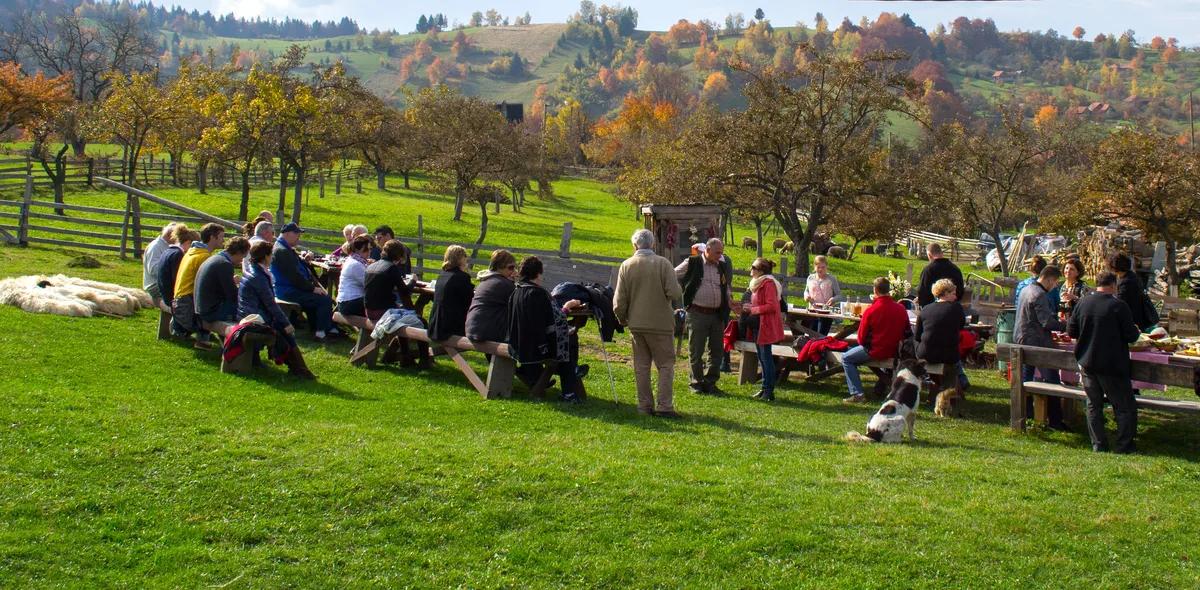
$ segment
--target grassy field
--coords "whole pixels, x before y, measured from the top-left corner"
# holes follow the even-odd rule
[[[614,406],[594,325],[584,330],[580,352],[593,369],[586,381],[593,398],[582,407],[527,400],[519,387],[511,401],[482,401],[445,358],[432,371],[355,369],[346,362],[350,343],[301,344],[320,382],[299,382],[273,366],[246,377],[219,374],[217,354],[155,339],[156,313],[123,320],[37,316],[4,306],[0,311],[0,385],[7,399],[0,414],[0,586],[302,587],[914,587],[1182,588],[1200,585],[1194,533],[1200,523],[1193,496],[1200,478],[1199,418],[1143,413],[1139,434],[1140,456],[1092,455],[1085,433],[1009,433],[1007,382],[991,370],[973,371],[965,419],[940,419],[923,410],[916,444],[873,446],[842,442],[847,430],[863,430],[873,407],[843,405],[844,382],[781,385],[774,405],[749,399],[754,389],[723,378],[724,397],[686,394],[686,362],[677,363],[677,406],[686,418],[676,422],[636,415],[628,334],[608,345],[619,405]],[[572,219],[579,250],[623,256],[637,220],[598,183],[567,179],[555,185],[560,199],[497,215],[488,241],[554,247],[562,220]],[[475,236],[475,210],[461,223],[451,222],[448,199],[414,191],[375,191],[311,200],[304,217],[320,227],[387,222],[407,236],[421,213],[431,236],[464,241]],[[81,253],[71,249],[0,247],[0,277],[57,272],[132,285],[140,283],[140,264],[102,255],[100,269],[70,269],[65,263]],[[162,191],[165,195],[221,216],[237,212],[234,192]],[[857,281],[903,262],[868,256],[854,263],[834,261],[834,272]],[[112,193],[75,193],[69,202],[117,206]],[[274,190],[255,191],[252,210],[275,207]],[[750,253],[730,249],[741,267]],[[479,372],[486,368],[481,357],[467,356]]]
[[[754,388],[723,379],[727,397],[690,396],[676,378],[681,422],[636,415],[627,335],[609,345],[620,405],[613,407],[594,329],[586,329],[581,351],[594,368],[587,382],[593,398],[581,407],[526,400],[519,390],[510,401],[483,402],[445,359],[430,371],[354,369],[345,362],[349,344],[302,344],[320,382],[300,383],[273,366],[245,378],[218,373],[216,355],[154,338],[156,317],[147,311],[127,320],[42,317],[0,307],[0,389],[7,393],[0,420],[0,581],[4,587],[87,586],[197,587],[357,586],[476,587],[1049,587],[1116,588],[1195,587],[1195,489],[1200,480],[1195,418],[1144,416],[1138,439],[1145,456],[1091,455],[1085,434],[1008,433],[1007,383],[990,371],[975,371],[965,420],[921,416],[917,443],[885,447],[844,443],[842,434],[863,428],[872,408],[840,404],[844,384],[783,385],[773,406],[748,399]],[[65,271],[70,251],[2,247],[0,276]],[[133,285],[141,278],[138,264],[101,256],[103,268],[71,273]]]

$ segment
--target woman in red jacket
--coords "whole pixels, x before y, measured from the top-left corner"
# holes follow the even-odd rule
[[[768,401],[774,401],[775,371],[774,360],[772,354],[772,345],[784,339],[784,329],[780,306],[781,283],[770,274],[774,267],[774,262],[758,257],[751,266],[751,281],[748,289],[752,294],[749,314],[759,316],[759,326],[756,342],[757,354],[762,374],[762,389],[752,397]]]

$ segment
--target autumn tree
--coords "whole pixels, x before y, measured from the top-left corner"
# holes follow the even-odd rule
[[[649,95],[635,96],[631,94],[624,99],[620,113],[612,119],[601,119],[593,128],[594,138],[582,147],[589,160],[602,165],[633,165],[649,144],[659,141],[671,134],[672,126],[676,124],[679,111],[672,103],[653,100]]]
[[[1082,40],[1086,33],[1085,28],[1078,26],[1073,29],[1072,36],[1077,40]]]
[[[244,72],[232,63],[219,66],[215,52],[210,48],[206,59],[201,59],[197,56],[187,56],[181,60],[178,73],[168,84],[166,90],[167,100],[177,107],[176,116],[170,125],[159,126],[151,132],[149,146],[154,150],[167,152],[172,166],[173,182],[179,185],[184,155],[190,153],[197,167],[199,191],[203,194],[207,192],[207,169],[217,152],[214,146],[202,145],[202,140],[205,130],[216,127],[218,112],[206,108],[206,104],[213,96],[228,94],[236,85],[235,78]]]
[[[723,72],[713,72],[707,78],[701,92],[701,96],[707,100],[718,100],[730,92],[730,87],[727,78]],[[787,55],[790,52],[782,52]]]
[[[545,152],[548,159],[565,165],[580,165],[584,163],[586,155],[582,147],[590,141],[593,133],[593,122],[581,104],[573,98],[568,97],[555,115],[547,118],[544,134],[545,140]]]
[[[1170,284],[1180,284],[1175,252],[1181,243],[1189,243],[1200,228],[1200,156],[1189,150],[1180,148],[1172,139],[1150,131],[1122,128],[1101,143],[1092,158],[1090,169],[1086,169],[1080,178],[1083,197],[1077,204],[1080,210],[1097,220],[1129,223],[1146,233],[1165,242],[1167,251],[1166,262]]]
[[[1047,104],[1040,108],[1034,118],[1033,123],[1035,128],[1041,132],[1045,132],[1051,129],[1056,122],[1058,117],[1058,111],[1055,106]]]
[[[426,69],[429,79],[430,85],[435,86],[443,84],[455,68],[449,61],[441,57],[437,57]]]
[[[476,184],[484,176],[501,173],[505,162],[503,153],[506,148],[502,141],[507,124],[503,116],[490,104],[476,97],[465,96],[458,90],[443,85],[424,89],[408,98],[406,112],[416,126],[416,141],[424,150],[423,167],[446,178],[455,195],[454,221],[461,221],[463,207]]]
[[[6,132],[17,126],[25,127],[34,121],[46,118],[50,114],[69,105],[72,101],[71,90],[71,79],[65,75],[48,78],[41,72],[31,75],[24,74],[16,64],[0,61],[0,133]]]
[[[418,63],[424,63],[428,61],[432,55],[432,50],[430,46],[426,41],[423,40],[419,42],[414,47],[412,55]]]
[[[272,133],[281,125],[285,109],[283,82],[278,74],[257,64],[252,66],[245,79],[231,84],[228,93],[213,93],[201,103],[201,112],[216,123],[211,127],[203,130],[198,148],[237,170],[241,178],[241,195],[238,220],[248,220],[250,188],[249,177],[255,164],[273,159]],[[302,110],[311,104],[311,96],[306,93],[296,97]]]
[[[404,189],[410,189],[409,176],[419,157],[420,146],[416,144],[416,131],[409,117],[386,104],[383,100],[371,94],[362,96],[358,104],[354,105],[351,116],[352,134],[358,140],[356,146],[363,159],[375,169],[377,178],[377,189],[386,189],[386,175],[391,172],[402,172],[404,179]]]
[[[1164,50],[1167,46],[1167,42],[1160,36],[1155,36],[1150,43],[1151,48],[1155,50],[1160,52]]]
[[[906,189],[894,181],[903,177],[888,167],[884,147],[874,141],[889,116],[912,114],[915,106],[905,99],[919,96],[920,87],[897,66],[907,58],[902,54],[874,53],[861,60],[840,58],[829,52],[813,50],[807,60],[792,73],[738,64],[737,71],[749,80],[743,91],[748,104],[744,110],[717,113],[701,108],[688,121],[686,134],[644,159],[625,187],[630,199],[659,202],[658,194],[675,194],[680,174],[729,189],[756,191],[763,196],[762,203],[796,246],[796,274],[807,276],[809,244],[843,208],[871,195],[885,195]]]
[[[126,180],[131,185],[137,185],[137,163],[151,132],[173,123],[180,113],[179,105],[169,100],[163,89],[157,85],[154,75],[134,72],[127,77],[117,74],[109,74],[112,81],[109,94],[99,106],[98,114],[104,130],[122,145],[126,160]]]

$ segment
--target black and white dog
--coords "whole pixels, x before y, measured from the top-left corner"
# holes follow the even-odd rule
[[[865,436],[857,432],[851,432],[846,435],[847,440],[861,442],[873,442],[900,443],[906,429],[909,441],[915,441],[914,428],[917,408],[921,391],[927,374],[924,361],[914,360],[901,361],[892,385],[891,392],[881,407],[868,423],[868,432]]]

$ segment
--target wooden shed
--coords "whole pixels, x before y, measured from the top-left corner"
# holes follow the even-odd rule
[[[642,206],[641,211],[646,229],[653,231],[656,239],[656,252],[667,258],[674,264],[680,263],[690,254],[692,245],[696,243],[702,243],[713,237],[721,237],[721,229],[723,225],[723,214],[721,206],[710,204],[680,205],[660,205],[648,204]]]

